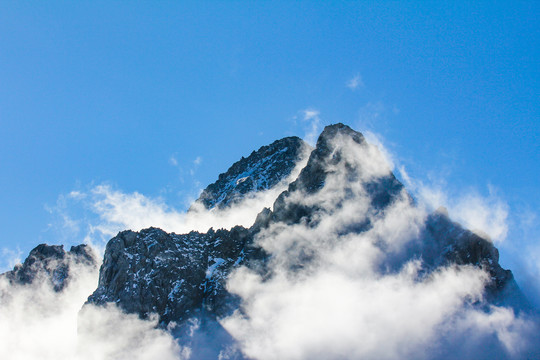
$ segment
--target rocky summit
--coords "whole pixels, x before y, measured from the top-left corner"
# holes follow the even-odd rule
[[[100,270],[98,288],[88,297],[88,303],[99,305],[114,303],[126,312],[145,318],[157,313],[162,328],[173,322],[178,330],[196,318],[219,326],[218,320],[242,309],[240,298],[228,291],[227,282],[234,270],[244,266],[264,278],[271,278],[278,267],[288,273],[308,273],[311,265],[320,263],[315,237],[302,242],[289,239],[283,252],[269,250],[264,245],[269,238],[294,237],[292,230],[300,227],[307,229],[331,228],[336,237],[365,233],[373,229],[376,222],[398,202],[412,209],[417,206],[414,199],[390,170],[384,158],[374,146],[367,143],[362,134],[341,123],[325,127],[313,150],[297,137],[284,138],[262,148],[234,164],[212,184],[203,191],[196,203],[210,211],[214,208],[234,210],[234,205],[250,194],[273,188],[284,181],[290,181],[288,188],[276,198],[272,208],[265,208],[250,229],[239,226],[228,229],[209,229],[206,233],[192,232],[185,234],[168,233],[158,228],[150,228],[139,231],[124,230],[108,242]],[[498,251],[490,241],[466,229],[450,219],[442,208],[425,217],[406,245],[397,252],[382,240],[376,242],[383,253],[390,254],[379,265],[381,272],[391,273],[407,262],[415,259],[422,262],[422,270],[426,275],[442,266],[468,265],[486,270],[489,277],[485,285],[486,301],[490,304],[505,304],[519,310],[528,306],[511,273],[499,266]],[[70,272],[64,260],[69,257],[93,263],[84,246],[75,247],[66,254],[61,247],[41,245],[32,251],[26,261],[4,276],[20,283],[31,282],[36,272],[42,269],[48,274],[56,289],[61,289]],[[305,151],[311,152],[307,163],[295,179],[289,177]],[[320,246],[336,246],[333,239],[324,239]],[[177,331],[179,338],[188,332]],[[287,253],[287,260],[278,257]],[[216,359],[219,349],[211,357]]]

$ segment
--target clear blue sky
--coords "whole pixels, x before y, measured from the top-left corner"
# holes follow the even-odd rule
[[[323,124],[342,122],[380,134],[386,144],[413,177],[427,182],[430,176],[444,177],[450,193],[471,188],[486,196],[490,185],[509,206],[511,231],[507,240],[517,242],[540,235],[537,215],[540,208],[539,3],[514,1],[437,3],[433,2],[171,2],[0,1],[0,229],[0,249],[21,249],[23,257],[39,242],[78,244],[82,239],[57,239],[58,232],[50,230],[51,215],[46,209],[55,206],[60,195],[106,182],[127,193],[137,191],[149,197],[161,196],[170,207],[184,208],[184,197],[216,179],[217,175],[242,156],[283,136],[304,135],[307,124],[301,120],[303,109],[318,109]],[[517,225],[523,212],[532,216],[526,231]],[[358,81],[355,90],[348,85],[355,76]]]

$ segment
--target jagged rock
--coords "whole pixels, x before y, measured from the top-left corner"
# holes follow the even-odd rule
[[[225,282],[229,273],[235,268],[245,263],[250,258],[257,259],[262,257],[261,250],[252,246],[254,229],[249,230],[238,226],[229,230],[211,230],[206,233],[193,232],[181,235],[166,233],[158,228],[149,228],[139,232],[125,231],[120,233],[107,244],[97,289],[88,299],[89,303],[100,304],[115,302],[126,311],[145,317],[152,313],[158,313],[163,324],[172,320],[180,322],[191,317],[196,313],[208,312],[214,316],[223,315],[235,308],[234,298],[225,290]],[[226,173],[220,175],[217,181],[205,189],[197,201],[208,209],[216,207],[223,208],[230,206],[251,193],[272,188],[288,177],[295,166],[310,146],[297,137],[287,137],[262,148],[231,166]]]
[[[139,314],[143,318],[152,313],[159,314],[163,323],[173,320],[180,322],[202,311],[208,311],[217,315],[225,314],[230,304],[230,297],[224,287],[227,276],[235,268],[243,264],[245,256],[253,251],[250,247],[252,237],[249,230],[239,226],[229,230],[211,230],[205,234],[194,232],[182,235],[170,234],[156,228],[145,229],[139,232],[123,231],[108,242],[101,268],[98,288],[88,299],[89,303],[100,304],[114,302],[127,312]]]
[[[207,209],[216,208],[224,208],[237,202],[249,194],[259,191],[270,189],[289,176],[297,163],[310,146],[298,137],[286,137],[252,152],[247,158],[243,158],[231,166],[226,173],[220,174],[217,181],[204,189],[196,203],[202,204]]]
[[[42,279],[43,277],[50,282],[56,292],[63,290],[70,280],[71,274],[70,270],[73,265],[83,265],[93,267],[97,266],[95,255],[91,248],[84,244],[71,247],[70,251],[66,252],[63,248],[63,245],[54,245],[40,244],[31,251],[23,264],[16,265],[13,270],[5,273],[0,276],[4,276],[13,284],[24,285],[33,283],[37,279]]]

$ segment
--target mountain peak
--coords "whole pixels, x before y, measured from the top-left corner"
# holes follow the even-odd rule
[[[218,180],[204,189],[195,204],[202,204],[206,209],[219,208],[225,208],[240,201],[251,193],[272,188],[290,175],[298,162],[304,156],[309,145],[299,138],[294,136],[283,138],[252,152],[247,158],[243,157],[229,168],[226,172],[219,175]]]
[[[337,123],[325,127],[319,137],[316,144],[316,154],[320,153],[320,156],[327,156],[332,153],[334,149],[336,144],[341,143],[343,140],[348,138],[353,140],[356,144],[367,144],[364,137],[361,133],[354,130],[348,126],[341,123]]]
[[[334,138],[339,134],[352,137],[355,142],[359,143],[363,143],[365,140],[361,133],[354,130],[347,125],[340,123],[335,123],[337,124],[332,124],[325,127],[319,137],[317,142],[317,146],[319,146],[319,142],[323,141],[327,141]]]

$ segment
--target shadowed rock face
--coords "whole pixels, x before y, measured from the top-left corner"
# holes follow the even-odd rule
[[[422,248],[418,251],[422,256],[425,266],[433,268],[438,266],[451,264],[464,265],[468,264],[484,268],[489,274],[490,278],[486,286],[486,296],[488,301],[498,305],[513,306],[519,309],[526,309],[530,306],[524,296],[519,289],[511,271],[503,269],[499,263],[499,253],[496,247],[489,241],[464,228],[460,224],[453,222],[444,212],[439,210],[428,216],[426,223],[426,227],[422,236]]]
[[[63,249],[63,245],[54,245],[40,244],[30,252],[23,264],[16,265],[12,271],[9,271],[1,275],[6,277],[12,284],[23,285],[30,284],[37,280],[41,280],[44,278],[49,281],[55,291],[59,291],[63,290],[70,280],[71,276],[70,270],[73,265],[82,265],[96,267],[97,263],[93,251],[86,245],[72,246],[68,253]]]
[[[196,202],[201,204],[207,209],[216,208],[225,208],[234,204],[243,199],[251,193],[270,189],[289,176],[297,163],[309,145],[297,137],[286,137],[252,152],[247,158],[243,158],[231,166],[226,173],[220,174],[217,181],[205,188]]]
[[[347,147],[335,147],[338,136],[362,147],[367,145],[362,135],[341,123],[325,128],[310,156],[309,161],[296,180],[276,200],[272,210],[266,209],[260,213],[250,230],[239,226],[229,230],[211,230],[207,233],[169,234],[153,227],[139,232],[124,231],[109,241],[101,268],[98,288],[88,299],[89,303],[102,304],[113,301],[126,311],[145,317],[152,313],[159,314],[163,326],[173,320],[181,325],[191,318],[215,319],[229,314],[238,307],[238,300],[226,291],[226,280],[233,270],[243,265],[264,270],[264,263],[271,257],[256,245],[256,237],[262,230],[275,223],[294,224],[302,222],[309,226],[314,214],[322,210],[318,204],[306,206],[294,201],[294,195],[310,195],[321,191],[329,175],[340,163],[347,171],[344,189],[358,181],[360,168],[352,162],[347,163]],[[418,258],[424,262],[426,271],[450,264],[469,264],[486,269],[492,277],[486,288],[490,300],[502,304],[511,294],[520,293],[510,271],[502,269],[498,263],[498,251],[490,242],[464,229],[441,212],[436,212],[428,216],[419,238],[412,242],[403,261]],[[207,188],[199,200],[208,208],[219,206],[230,206],[248,192],[266,189],[282,181],[290,172],[302,143],[298,138],[286,138],[263,148],[235,164],[213,184]],[[371,210],[375,213],[383,211],[405,192],[403,186],[391,172],[370,179],[363,185],[369,197]],[[370,228],[369,222],[363,221],[344,231],[360,233]],[[413,200],[405,195],[413,207]]]

